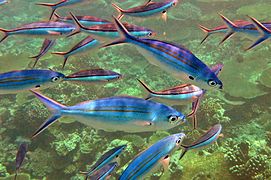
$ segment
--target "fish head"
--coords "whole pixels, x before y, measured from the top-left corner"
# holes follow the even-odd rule
[[[180,0],[173,0],[172,2],[172,6],[177,6],[177,5],[179,1]]]
[[[216,74],[212,72],[211,72],[207,75],[205,74],[204,78],[203,76],[196,78],[196,81],[197,85],[203,89],[207,90],[216,89],[221,89],[219,90],[223,89],[223,85],[222,81],[218,78]]]
[[[45,75],[43,76],[44,86],[48,87],[49,86],[53,86],[61,82],[65,77],[65,75],[59,72],[57,72],[49,70],[50,71],[45,72]],[[43,88],[42,86],[41,88]]]
[[[168,106],[161,104],[159,105],[161,105],[158,112],[155,115],[155,117],[153,121],[155,126],[156,126],[156,129],[164,129],[164,130],[173,128],[177,126],[185,123],[186,122],[185,115],[184,115],[180,112],[169,106]]]
[[[157,35],[156,34],[156,32],[150,29],[144,27],[131,24],[127,23],[123,23],[123,24],[127,29],[129,32],[130,33],[134,36],[141,37],[147,37],[145,36],[149,37]]]
[[[183,133],[176,133],[178,134],[174,134],[167,137],[163,139],[164,143],[168,144],[165,146],[165,150],[169,152],[176,148],[179,148],[181,146],[183,139],[187,136]]]

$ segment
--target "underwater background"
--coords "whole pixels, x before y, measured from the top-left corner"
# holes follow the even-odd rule
[[[218,47],[223,35],[212,35],[200,46],[200,42],[205,35],[198,27],[198,23],[208,27],[215,27],[223,23],[217,12],[221,13],[232,20],[241,19],[247,20],[247,14],[261,21],[270,21],[270,14],[271,4],[269,0],[247,0],[243,1],[225,0],[185,0],[169,10],[167,22],[158,17],[139,19],[125,16],[123,21],[150,28],[158,33],[155,39],[167,40],[183,45],[193,52],[197,57],[210,66],[219,63],[225,64],[219,78],[224,82],[223,91],[214,91],[208,92],[201,103],[198,113],[199,128],[207,129],[216,123],[221,123],[223,127],[223,137],[218,139],[217,143],[200,150],[189,151],[183,159],[179,161],[180,151],[176,151],[171,158],[169,170],[163,174],[160,170],[148,179],[196,180],[215,179],[219,180],[266,179],[271,179],[271,64],[270,42],[266,42],[254,49],[247,51],[243,50],[253,42],[253,38],[238,34]],[[170,130],[144,133],[131,133],[98,131],[77,122],[71,118],[62,118],[59,122],[55,123],[32,142],[18,179],[71,179],[76,180],[85,178],[79,172],[87,169],[106,151],[122,144],[129,144],[126,150],[121,156],[120,166],[113,175],[112,179],[117,178],[130,161],[137,154],[162,138],[174,133],[191,130],[192,122]],[[156,66],[149,65],[148,61],[131,45],[92,50],[85,54],[71,57],[64,70],[62,70],[63,58],[49,53],[38,62],[36,69],[51,69],[68,74],[84,69],[101,68],[108,69],[121,73],[125,77],[121,80],[106,84],[97,84],[79,85],[63,82],[55,87],[42,90],[43,94],[63,104],[72,105],[86,100],[119,95],[130,95],[145,98],[146,93],[136,79],[144,80],[152,89],[157,91],[177,85],[181,83]],[[43,104],[29,92],[7,95],[0,95],[0,179],[10,179],[15,170],[15,157],[20,143],[29,139],[36,128],[49,116],[49,112]],[[38,53],[43,42],[43,38],[34,38],[19,36],[12,36],[0,44],[0,73],[16,70],[31,68],[34,61],[28,58]],[[14,28],[22,24],[48,19],[50,9],[34,5],[41,1],[31,0],[12,0],[9,4],[0,7],[0,27],[8,29]],[[80,5],[58,9],[58,13],[64,16],[70,11],[77,15],[90,15],[112,20],[111,14],[117,15],[116,10],[111,6],[112,0],[94,0],[88,5]],[[70,50],[71,46],[84,38],[88,34],[81,33],[70,38],[62,38],[57,40],[57,44],[50,52]],[[114,2],[121,5],[124,9],[144,3],[144,1],[128,0],[114,0]],[[184,143],[189,143],[196,139],[202,134],[196,130],[188,133]],[[190,103],[186,106],[174,106],[178,111],[189,113]],[[51,0],[45,2],[57,2]]]

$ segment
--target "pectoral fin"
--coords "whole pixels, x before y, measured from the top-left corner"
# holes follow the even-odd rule
[[[46,31],[51,35],[61,35],[61,33],[60,32],[52,31]]]
[[[167,13],[168,12],[164,11],[162,13],[162,19],[165,21],[167,21]]]
[[[134,124],[140,126],[151,126],[153,123],[149,121],[134,121]]]
[[[167,156],[165,156],[162,160],[161,158],[160,162],[162,165],[164,169],[164,171],[167,171],[169,167],[170,158],[168,154]]]

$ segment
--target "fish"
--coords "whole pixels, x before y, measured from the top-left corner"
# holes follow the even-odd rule
[[[5,39],[11,35],[27,35],[31,36],[40,37],[45,38],[43,37],[50,38],[58,38],[69,34],[77,28],[72,24],[67,23],[63,22],[47,21],[42,21],[40,22],[36,22],[28,24],[23,25],[17,28],[8,30],[6,29],[0,28],[0,31],[5,34],[4,35],[0,41],[0,43],[4,41]]]
[[[124,15],[126,15],[136,17],[145,17],[150,16],[161,13],[163,18],[164,15],[166,19],[166,13],[168,9],[172,7],[177,5],[178,1],[179,0],[164,0],[160,2],[155,2],[151,0],[149,0],[143,5],[139,6],[127,9],[128,10],[125,10],[117,6],[116,4],[112,3],[112,6],[120,13],[118,17],[117,17],[120,21]]]
[[[116,80],[122,78],[122,75],[113,71],[109,70],[99,69],[93,69],[89,70],[82,70],[76,73],[74,73],[65,77],[64,80],[67,81],[83,83],[82,82],[90,83],[95,82],[93,83],[102,82],[107,82]]]
[[[34,138],[61,117],[66,116],[72,117],[78,121],[95,129],[101,129],[105,131],[145,132],[170,129],[186,122],[185,117],[182,113],[166,105],[151,101],[148,101],[140,98],[129,96],[114,96],[80,103],[73,106],[65,106],[33,90],[29,90],[52,112],[52,116],[45,121],[34,133],[31,138]]]
[[[106,38],[114,38],[119,37],[119,34],[117,28],[114,23],[103,24],[89,27],[87,27],[81,24],[74,14],[70,13],[73,18],[74,22],[77,26],[76,30],[74,31],[70,34],[67,36],[69,37],[81,32],[81,30],[92,35],[95,39]],[[130,33],[134,35],[135,36],[151,36],[155,34],[155,32],[147,28],[134,25],[128,23],[124,23],[124,25]]]
[[[238,32],[244,33],[253,36],[257,36],[260,34],[254,24],[249,21],[242,20],[232,21],[228,19],[228,18],[221,14],[219,14],[223,21],[224,21],[225,25],[223,25],[210,29],[205,27],[201,25],[199,25],[200,29],[203,29],[201,30],[207,34],[201,42],[201,44],[211,35],[213,34],[224,33],[225,35],[223,39],[221,40],[219,44],[221,44]],[[263,22],[262,24],[268,28],[269,29],[271,29],[271,22]]]
[[[105,24],[111,23],[110,21],[103,19],[93,16],[76,16],[76,17],[82,25],[89,27],[90,26]],[[69,16],[62,17],[56,13],[54,13],[55,19],[57,21],[61,21],[69,23],[74,23],[73,18]]]
[[[9,1],[5,0],[0,0],[0,5],[3,5],[9,3]]]
[[[188,150],[199,148],[209,145],[217,140],[222,130],[222,128],[221,124],[217,124],[212,127],[203,135],[198,139],[190,145],[181,145],[184,149],[182,153],[181,154],[179,159],[182,159],[184,155],[185,155]]]
[[[100,170],[105,166],[113,162],[116,162],[116,160],[123,151],[127,146],[128,145],[123,145],[114,148],[108,151],[100,157],[98,161],[94,164],[88,172],[83,172],[83,174],[86,174],[86,178],[84,179],[87,179],[93,175],[93,177],[96,172]],[[99,172],[98,174],[100,174]]]
[[[114,22],[118,28],[119,33],[121,34],[121,38],[101,47],[106,47],[123,43],[130,43],[134,45],[139,48],[142,55],[146,56],[148,61],[152,64],[157,66],[169,73],[179,80],[179,79],[183,80],[188,83],[193,84],[203,89],[222,89],[223,85],[222,81],[212,72],[210,68],[199,59],[189,50],[182,46],[176,44],[153,39],[141,38],[136,37],[131,35],[119,20],[114,17]]]
[[[49,70],[30,69],[32,70],[20,70],[7,72],[0,74],[0,94],[12,94],[31,89],[36,88],[40,88],[44,89],[58,84],[63,80],[65,76],[61,73]]]
[[[179,134],[174,134],[166,137],[161,140],[160,140],[151,146],[147,149],[137,155],[123,172],[120,177],[119,180],[134,180],[142,178],[143,176],[147,174],[158,165],[163,165],[165,170],[168,168],[170,156],[173,151],[180,147],[181,144],[185,135],[184,133],[177,133]]]
[[[52,17],[57,9],[61,7],[74,5],[80,3],[85,2],[83,1],[88,1],[86,0],[60,0],[59,2],[55,3],[36,3],[36,5],[39,5],[49,7],[53,10],[52,11],[50,15],[49,19],[52,19]]]
[[[89,175],[89,179],[93,180],[108,180],[111,175],[111,174],[115,169],[118,165],[118,163],[117,162],[113,162],[113,163],[108,164],[104,166],[104,167],[97,171],[92,175],[90,177]],[[87,178],[84,180],[87,180],[88,178],[87,176]]]
[[[54,52],[51,54],[59,55],[64,57],[64,61],[62,69],[63,68],[64,68],[69,57],[73,55],[82,53],[93,48],[98,46],[100,44],[98,40],[94,39],[90,36],[89,36],[82,40],[73,47],[73,48],[66,52]]]
[[[56,40],[54,39],[45,39],[40,50],[39,54],[35,56],[30,57],[30,58],[34,58],[35,60],[35,61],[32,68],[34,68],[41,57],[45,55],[56,43]]]
[[[22,143],[20,146],[16,156],[16,170],[14,180],[18,179],[17,178],[17,176],[24,160],[26,156],[28,149],[28,145],[26,143]]]

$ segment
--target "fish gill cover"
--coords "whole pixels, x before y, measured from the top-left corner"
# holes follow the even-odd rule
[[[199,0],[197,1],[180,1],[174,6],[162,11],[156,10],[139,17],[126,14],[122,17],[121,22],[125,22],[153,30],[157,35],[150,38],[182,45],[210,68],[217,64],[223,63],[223,69],[218,77],[223,83],[223,89],[207,91],[205,95],[200,99],[196,114],[199,128],[193,130],[192,118],[187,118],[188,122],[166,131],[162,130],[147,132],[132,133],[119,131],[115,132],[94,129],[78,122],[72,117],[61,118],[54,124],[34,139],[29,139],[33,133],[44,121],[50,114],[40,101],[27,91],[14,94],[0,94],[0,179],[13,179],[16,171],[16,157],[20,144],[28,143],[28,151],[18,173],[17,179],[71,179],[76,180],[86,178],[80,171],[90,169],[105,152],[122,145],[126,145],[125,149],[120,155],[117,166],[112,174],[111,179],[117,179],[136,155],[145,150],[162,139],[176,133],[185,132],[186,136],[183,142],[186,146],[196,141],[209,128],[218,123],[222,125],[223,137],[218,139],[214,144],[202,149],[191,150],[179,161],[181,148],[171,154],[168,170],[157,170],[145,179],[182,179],[186,180],[195,179],[220,179],[224,180],[247,179],[271,179],[271,100],[271,84],[270,41],[264,41],[248,51],[244,51],[258,40],[264,40],[270,37],[269,29],[270,15],[269,11],[271,7],[269,0],[256,1],[250,0],[244,1],[222,0]],[[35,69],[44,69],[56,71],[68,75],[88,69],[105,69],[119,73],[124,76],[121,80],[99,84],[62,82],[48,88],[41,90],[43,94],[60,103],[69,106],[88,100],[95,100],[107,97],[125,95],[147,98],[147,94],[137,79],[143,80],[151,90],[158,91],[178,86],[186,83],[164,71],[162,67],[150,64],[142,54],[137,51],[135,45],[122,45],[108,48],[84,49],[84,53],[76,51],[62,70],[63,57],[50,54],[54,52],[67,52],[89,35],[83,31],[69,38],[52,29],[47,32],[48,36],[33,35],[11,35],[0,44],[0,73],[17,70],[32,69],[36,61],[28,58],[41,52],[42,56],[35,65]],[[35,5],[39,3],[58,3],[58,0],[30,0],[26,1],[16,0],[0,1],[1,16],[0,27],[8,30],[21,27],[26,24],[48,20],[53,9]],[[71,11],[76,16],[93,16],[113,22],[112,15],[116,17],[121,14],[110,4],[113,3],[124,10],[146,4],[147,0],[138,1],[134,0],[123,1],[119,0],[90,0],[86,2],[76,2],[56,7],[56,13],[62,17],[67,17]],[[174,105],[174,109],[187,115],[191,112],[192,101],[186,104]],[[102,39],[98,39],[102,46],[115,40],[115,38]],[[48,40],[42,48],[45,38],[53,40],[57,39],[53,46]],[[206,40],[200,44],[206,33],[210,34]],[[228,33],[230,38],[219,44]],[[0,80],[2,84],[10,81],[10,79]],[[19,83],[21,79],[12,79],[13,82]],[[225,17],[232,23],[225,24]],[[51,48],[44,47],[49,43]],[[219,31],[210,33],[212,29]],[[56,19],[53,14],[52,20]],[[245,26],[246,21],[249,25]]]

